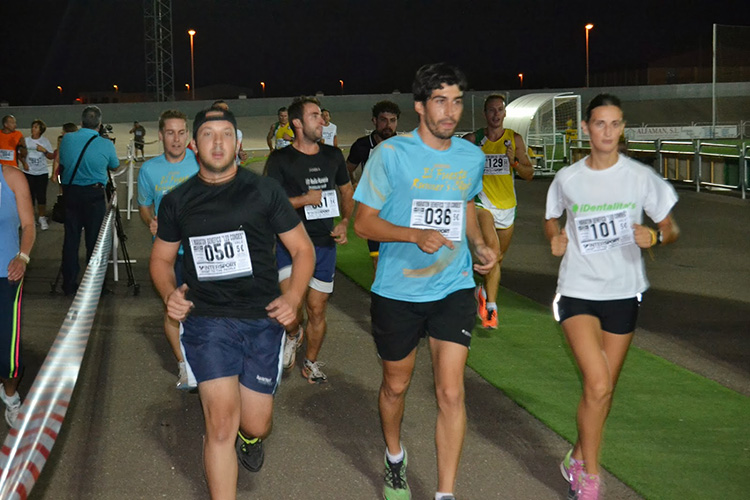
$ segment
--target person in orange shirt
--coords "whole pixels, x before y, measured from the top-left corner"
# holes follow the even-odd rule
[[[28,172],[28,167],[25,160],[26,156],[26,148],[24,138],[21,132],[16,130],[16,118],[12,115],[5,115],[2,120],[2,129],[0,132],[0,164],[19,168],[19,160],[23,170]]]

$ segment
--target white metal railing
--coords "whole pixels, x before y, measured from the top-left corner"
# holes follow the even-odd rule
[[[708,139],[682,140],[655,140],[631,140],[627,142],[629,154],[644,155],[651,154],[655,156],[656,167],[660,174],[666,179],[679,182],[694,183],[696,191],[700,193],[701,187],[706,187],[739,191],[743,200],[747,198],[748,182],[748,159],[750,155],[750,141],[745,141],[738,145],[712,142]],[[737,159],[737,182],[728,181],[725,175],[718,175],[717,166],[722,165],[727,168],[727,160]],[[585,153],[591,149],[586,140],[581,140],[577,146],[571,146],[571,155]],[[675,161],[674,173],[670,176],[669,160]],[[681,175],[680,161],[685,163],[684,175]],[[706,160],[710,161],[708,170],[704,171],[704,164]],[[692,168],[691,163],[696,167]]]

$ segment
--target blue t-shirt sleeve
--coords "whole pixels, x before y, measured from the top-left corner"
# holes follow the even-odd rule
[[[144,163],[139,172],[138,179],[138,204],[141,206],[150,206],[155,204],[154,194],[155,188],[154,184],[148,174],[148,169]]]
[[[390,145],[387,149],[382,143],[374,149],[367,162],[367,167],[363,173],[354,196],[355,200],[377,210],[381,210],[383,208],[385,201],[392,191],[392,187],[388,176],[389,164],[395,162],[395,152]]]
[[[113,170],[117,168],[120,162],[118,157],[113,143],[109,139],[105,139],[108,144],[108,168]]]

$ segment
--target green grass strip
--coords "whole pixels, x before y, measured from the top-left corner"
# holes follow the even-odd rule
[[[718,384],[639,348],[631,347],[618,386],[606,428],[601,460],[603,466],[646,498],[661,499],[685,499],[689,498],[732,499],[746,498],[750,487],[750,399]],[[575,415],[581,391],[578,373],[562,333],[548,308],[503,288],[500,292],[500,329],[488,332],[477,325],[474,330],[469,366],[550,428],[571,442],[576,438]],[[349,231],[349,244],[338,247],[337,268],[368,291],[372,280],[372,266],[366,243]]]

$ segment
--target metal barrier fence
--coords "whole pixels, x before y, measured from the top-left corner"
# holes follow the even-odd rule
[[[98,304],[108,263],[108,257],[112,244],[116,205],[112,204],[109,209],[100,229],[96,245],[76,295],[63,323],[22,406],[16,422],[10,430],[0,451],[0,498],[7,500],[25,500],[29,495],[43,469],[60,432],[78,376]]]
[[[691,141],[667,140],[628,140],[628,153],[655,167],[664,178],[671,181],[695,184],[695,191],[699,193],[702,187],[740,191],[742,199],[747,199],[748,181],[748,159],[750,155],[750,141],[745,141],[737,145],[712,142],[710,140],[696,139]],[[584,146],[588,141],[581,140],[577,146],[571,146],[571,163],[583,157],[590,150],[590,146]],[[704,168],[704,163],[708,163],[708,167]]]

